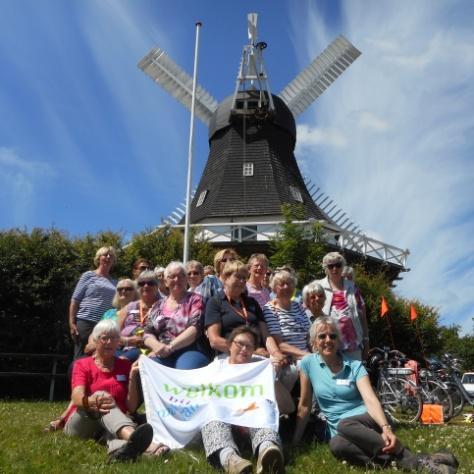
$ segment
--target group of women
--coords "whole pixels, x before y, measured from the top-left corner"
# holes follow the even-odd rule
[[[204,268],[198,261],[172,262],[163,270],[162,285],[147,260],[139,259],[134,266],[134,279],[121,279],[118,283],[109,276],[117,255],[112,247],[103,247],[96,253],[96,270],[82,274],[72,297],[69,314],[70,331],[75,343],[75,361],[72,374],[72,395],[70,407],[61,420],[66,433],[86,438],[101,438],[108,442],[111,460],[134,460],[139,454],[160,455],[167,451],[167,446],[152,443],[153,429],[146,423],[137,425],[133,416],[141,402],[138,367],[134,363],[142,353],[160,364],[176,369],[187,370],[205,366],[216,356],[214,363],[225,364],[250,363],[262,357],[271,357],[276,374],[275,391],[280,413],[291,413],[295,408],[293,397],[298,379],[300,388],[293,442],[296,446],[301,440],[315,399],[327,422],[329,446],[334,456],[351,464],[388,466],[394,463],[401,469],[445,473],[456,472],[457,460],[452,454],[416,455],[402,445],[395,435],[371,386],[362,361],[368,351],[369,339],[364,300],[351,278],[342,277],[346,262],[341,254],[332,251],[323,258],[325,279],[312,281],[302,289],[302,302],[298,302],[296,274],[289,266],[271,273],[265,254],[253,254],[245,265],[231,248],[219,251],[214,258],[215,274],[204,274]],[[212,464],[231,473],[252,473],[252,464],[241,456],[230,425],[215,420],[202,428],[202,438],[207,457]],[[247,429],[257,461],[257,473],[285,472],[280,436],[268,427]]]

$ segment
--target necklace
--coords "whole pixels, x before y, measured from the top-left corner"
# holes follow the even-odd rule
[[[111,373],[114,367],[114,359],[112,359],[112,361],[107,364],[96,355],[94,358],[96,366],[100,369],[104,369],[103,370]]]
[[[226,295],[226,298],[233,311],[245,320],[245,323],[248,324],[248,314],[247,309],[242,298],[243,297],[240,297],[238,302],[239,302],[242,308],[242,312],[236,307],[235,307],[230,298]]]

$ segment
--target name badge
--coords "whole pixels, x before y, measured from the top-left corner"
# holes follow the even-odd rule
[[[336,385],[346,386],[350,386],[351,382],[351,380],[347,379],[336,379]]]
[[[118,382],[126,382],[127,380],[127,375],[123,374],[117,374],[116,378]]]

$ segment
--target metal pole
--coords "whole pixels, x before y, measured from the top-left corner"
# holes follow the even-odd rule
[[[196,22],[196,30],[195,49],[193,78],[192,97],[191,106],[190,129],[188,151],[188,165],[187,178],[186,201],[185,226],[184,237],[183,260],[184,264],[188,261],[189,253],[189,243],[190,217],[191,197],[192,175],[193,144],[194,128],[195,97],[197,84],[197,71],[198,59],[199,37],[200,27],[202,26],[202,22]]]

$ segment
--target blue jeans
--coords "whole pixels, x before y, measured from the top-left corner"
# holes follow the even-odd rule
[[[208,357],[197,349],[195,344],[176,351],[166,358],[158,357],[151,357],[150,359],[162,365],[172,368],[183,370],[187,370],[199,368],[206,366],[209,362]]]
[[[134,347],[127,350],[119,349],[115,352],[116,357],[126,357],[129,361],[133,363],[134,362],[138,359],[141,354],[140,348]]]

